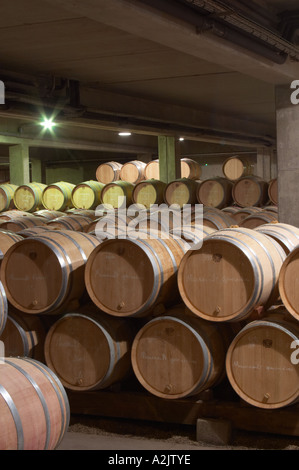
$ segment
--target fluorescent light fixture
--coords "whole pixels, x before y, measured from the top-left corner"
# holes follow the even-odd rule
[[[180,141],[184,141],[184,138],[182,137],[179,138]]]
[[[119,132],[119,134],[117,135],[122,136],[129,136],[132,134],[129,132]]]

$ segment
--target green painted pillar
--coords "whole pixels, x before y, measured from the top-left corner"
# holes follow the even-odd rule
[[[9,151],[10,173],[10,180],[11,184],[15,184],[15,185],[19,186],[23,184],[27,184],[30,182],[29,161],[29,149],[28,145],[24,144],[20,144],[18,145],[10,146]]]
[[[31,161],[31,181],[41,183],[42,181],[42,163],[40,159],[35,159],[31,158],[30,163]]]
[[[162,136],[158,136],[158,148],[159,160],[160,180],[166,183],[168,183],[177,179],[181,177],[180,162],[180,158],[179,154],[177,141],[175,137]]]

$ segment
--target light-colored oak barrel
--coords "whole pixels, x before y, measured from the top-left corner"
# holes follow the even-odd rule
[[[31,315],[15,311],[10,308],[7,317],[5,328],[0,336],[0,340],[4,343],[6,357],[29,357],[44,362],[44,344],[46,336],[46,328],[42,321],[42,318],[36,315]]]
[[[47,222],[46,218],[30,215],[26,216],[15,217],[9,220],[0,221],[0,229],[2,230],[6,230],[14,232],[18,232],[27,228],[28,228],[45,225]]]
[[[90,224],[92,220],[88,217],[77,215],[69,216],[71,215],[64,215],[66,216],[59,217],[48,222],[47,225],[52,228],[56,230],[67,230],[84,231],[85,227],[89,225]]]
[[[153,179],[160,180],[160,174],[159,163],[159,159],[155,159],[147,163],[144,171],[145,179],[148,180]]]
[[[73,209],[69,209],[64,212],[63,215],[67,215],[72,216],[77,215],[81,216],[88,217],[92,220],[94,220],[99,217],[96,214],[96,210],[92,209],[81,209],[71,208]]]
[[[99,165],[96,171],[96,178],[100,183],[107,184],[112,182],[117,181],[120,179],[120,171],[123,165],[119,163],[114,161],[108,161],[110,162],[106,162]]]
[[[298,350],[299,332],[298,322],[291,322],[279,315],[273,314],[264,319],[248,323],[234,338],[227,352],[226,365],[227,376],[232,387],[243,400],[256,407],[267,409],[278,409],[292,404],[298,401],[299,395],[298,378],[298,356],[296,363],[292,363],[292,354]]]
[[[235,221],[236,224],[241,224],[244,219],[253,214],[255,214],[261,212],[263,209],[259,207],[250,207],[240,208],[239,206],[238,210],[231,214],[231,216]]]
[[[278,206],[278,180],[277,178],[273,178],[273,179],[269,181],[268,190],[268,195],[271,202],[276,206]]]
[[[219,384],[225,376],[225,355],[231,339],[229,328],[226,324],[221,328],[212,323],[203,320],[187,313],[183,305],[167,310],[164,315],[153,319],[140,328],[133,342],[131,355],[133,369],[136,377],[143,387],[152,394],[165,399],[177,399],[192,396],[202,391],[215,386]]]
[[[58,447],[68,430],[70,419],[70,406],[65,390],[58,378],[45,364],[30,358],[6,358],[0,365],[1,384],[0,389],[0,450],[54,450]]]
[[[250,176],[239,179],[235,182],[232,189],[232,196],[235,203],[242,207],[258,206],[262,206],[266,204],[268,200],[268,183],[255,176]]]
[[[8,300],[17,310],[30,314],[39,314],[43,313],[54,314],[64,311],[72,304],[77,303],[82,297],[85,292],[84,277],[84,270],[86,262],[89,256],[99,243],[97,239],[91,235],[80,232],[68,230],[69,231],[45,231],[16,243],[6,252],[1,265],[1,277]]]
[[[259,226],[254,229],[271,237],[279,243],[288,255],[299,243],[299,228],[289,224],[279,223],[268,223]]]
[[[238,206],[228,206],[221,209],[221,210],[226,213],[230,213],[228,214],[232,215],[239,211],[240,209],[240,207]]]
[[[51,210],[63,211],[67,209],[73,207],[71,198],[72,192],[75,186],[75,185],[68,182],[59,181],[61,182],[54,183],[47,186],[43,192],[42,199],[43,205],[46,209]]]
[[[15,208],[14,198],[14,194],[16,190],[18,187],[17,185],[9,184],[1,184],[0,187],[0,212],[7,211]]]
[[[298,275],[299,261],[299,246],[297,245],[287,256],[281,268],[279,278],[279,291],[281,299],[284,305],[290,314],[297,320],[299,319],[299,279]]]
[[[181,227],[173,228],[169,233],[175,238],[181,238],[188,243],[190,247],[201,242],[207,236],[214,232],[216,229],[202,225],[201,226],[197,225],[192,225],[188,226],[184,225]]]
[[[128,207],[132,202],[132,195],[134,187],[132,183],[125,181],[117,181],[117,182],[106,184],[103,189],[101,195],[101,200],[104,205],[112,206],[114,208],[119,208]]]
[[[5,328],[7,322],[8,310],[8,303],[6,294],[5,290],[1,281],[0,282],[0,335],[2,334]]]
[[[254,229],[261,225],[268,223],[278,222],[277,218],[278,220],[277,214],[271,212],[267,212],[263,210],[264,211],[257,212],[245,218],[239,225],[240,227],[251,228],[249,229]]]
[[[167,184],[159,180],[155,179],[145,180],[136,184],[133,190],[132,195],[132,200],[134,203],[143,205],[146,208],[150,208],[154,204],[162,204],[164,201],[164,192]]]
[[[232,196],[232,191],[233,183],[229,180],[225,178],[211,178],[206,180],[201,183],[197,190],[197,201],[205,205],[221,209],[230,205],[233,201]]]
[[[224,176],[228,179],[235,181],[239,179],[244,176],[248,176],[252,174],[253,168],[251,164],[245,158],[238,156],[233,156],[225,160],[223,164],[222,169]]]
[[[183,249],[173,238],[163,239],[124,239],[107,240],[102,243],[91,253],[86,264],[85,273],[85,284],[89,295],[94,304],[103,311],[109,314],[122,317],[137,316],[144,316],[158,304],[166,304],[175,302],[178,296],[177,285],[177,270],[184,253]]]
[[[10,209],[12,210],[5,211],[1,213],[0,214],[0,222],[7,220],[10,220],[14,218],[19,218],[20,216],[25,217],[25,216],[32,217],[33,214],[30,214],[24,211],[20,211],[17,209]]]
[[[241,228],[229,228],[214,232],[205,238],[202,247],[198,250],[189,250],[184,256],[180,264],[178,272],[178,285],[182,300],[193,313],[206,320],[217,322],[228,321],[241,321],[251,314],[254,309],[260,306],[271,306],[278,298],[278,278],[280,270],[286,255],[278,243],[261,233],[253,230]]]
[[[120,171],[120,179],[123,181],[130,182],[128,183],[136,184],[145,179],[145,171],[146,163],[138,160],[134,160],[129,162],[124,163]]]
[[[16,233],[22,237],[22,238],[26,238],[40,234],[41,232],[48,231],[52,231],[57,229],[47,225],[41,225],[41,226],[26,228]]]
[[[95,235],[99,241],[103,241],[107,239],[122,238],[126,238],[128,225],[131,220],[129,216],[118,213],[113,214],[108,214],[105,216],[101,217],[87,226],[85,231],[88,233],[91,233]]]
[[[73,206],[78,209],[95,209],[101,202],[101,192],[104,186],[104,184],[97,181],[89,180],[91,181],[86,181],[76,185],[72,192],[71,198]]]
[[[52,220],[65,215],[65,213],[61,211],[57,211],[44,209],[43,209],[33,212],[33,215],[46,218],[48,220]]]
[[[186,178],[194,180],[199,180],[201,176],[202,173],[201,168],[199,163],[189,158],[181,158],[180,163],[181,161],[181,178]]]
[[[47,185],[40,183],[32,182],[34,183],[25,184],[21,185],[15,190],[14,195],[14,203],[16,208],[22,211],[28,212],[30,213],[38,210],[39,209],[43,208],[42,197],[43,192],[47,186]]]
[[[272,212],[278,214],[278,206],[268,205],[267,205],[263,207],[263,211],[264,210],[268,212]]]
[[[12,245],[21,240],[22,240],[22,236],[19,233],[13,232],[6,230],[0,230],[0,264],[5,254]]]
[[[57,375],[65,388],[77,391],[104,389],[127,378],[132,372],[130,357],[132,343],[135,331],[127,320],[104,316],[100,311],[95,314],[87,313],[80,313],[76,312],[63,315],[48,331],[45,343],[45,353],[46,363]]]
[[[212,211],[208,211],[203,213],[203,222],[202,222],[205,227],[209,227],[218,230],[231,227],[237,224],[230,214],[225,213],[221,211],[217,212]]]
[[[186,204],[196,204],[197,200],[196,193],[197,193],[197,189],[200,183],[192,179],[185,178],[181,178],[167,184],[164,194],[164,202],[170,206],[173,205],[177,205],[182,208]]]

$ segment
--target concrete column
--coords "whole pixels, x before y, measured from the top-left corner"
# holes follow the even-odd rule
[[[10,173],[10,180],[11,184],[19,185],[26,184],[30,183],[29,158],[29,149],[28,145],[24,144],[20,144],[18,145],[10,146],[9,151]]]
[[[31,158],[30,160],[31,164],[31,181],[33,182],[42,183],[42,164],[40,159],[35,159]]]
[[[273,152],[273,148],[271,148],[262,147],[257,149],[257,175],[265,181],[270,181],[271,177],[271,160]]]
[[[276,113],[277,135],[277,165],[278,187],[278,199],[279,221],[282,223],[287,223],[299,227],[299,129],[299,105],[292,104],[291,99],[291,95],[292,91],[290,86],[276,86]]]
[[[162,136],[158,136],[158,146],[159,162],[160,176],[160,180],[167,183],[176,179],[180,178],[181,174],[180,167],[180,159],[179,148],[175,137]]]

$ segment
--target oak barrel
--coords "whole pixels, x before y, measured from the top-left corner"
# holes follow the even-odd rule
[[[142,181],[135,185],[132,194],[132,201],[136,204],[140,204],[146,208],[150,208],[154,204],[162,204],[164,201],[164,191],[167,185],[167,184],[159,180],[155,179],[147,180]]]
[[[96,178],[100,183],[107,184],[112,182],[117,181],[120,179],[120,171],[123,165],[119,163],[114,161],[110,161],[101,164],[97,167],[96,172]]]
[[[248,176],[252,174],[253,167],[246,158],[238,156],[232,156],[225,160],[222,167],[222,170],[225,177],[230,180],[235,181],[241,178],[241,177]]]
[[[197,189],[200,183],[192,179],[185,178],[181,178],[168,183],[165,189],[164,196],[164,202],[170,206],[173,205],[177,205],[182,208],[186,204],[196,204],[197,200],[196,193],[197,193]]]
[[[201,242],[207,236],[214,232],[216,229],[202,225],[192,225],[188,226],[184,225],[181,227],[174,228],[169,232],[175,238],[181,238],[186,241],[189,245],[189,247],[193,246]]]
[[[152,394],[165,399],[177,399],[191,396],[219,384],[225,376],[225,357],[231,338],[228,326],[224,324],[222,329],[211,322],[207,322],[188,313],[184,306],[178,306],[166,311],[165,315],[152,319],[140,328],[133,342],[131,355],[133,369],[136,377],[143,387]]]
[[[235,203],[242,207],[257,206],[262,206],[266,204],[268,200],[268,183],[257,177],[253,176],[249,176],[241,178],[234,183],[232,190],[232,196]]]
[[[189,158],[181,158],[180,162],[181,164],[181,178],[186,178],[194,180],[199,180],[201,176],[201,168],[199,163]]]
[[[159,303],[172,303],[178,298],[177,283],[177,269],[184,253],[183,248],[173,238],[163,239],[154,238],[142,239],[119,239],[105,240],[91,253],[87,261],[85,271],[85,284],[89,295],[94,304],[103,311],[109,314],[120,317],[139,316],[144,316]]]
[[[19,186],[7,183],[5,184],[1,184],[0,187],[0,212],[7,211],[15,208],[14,197],[14,193],[18,187]]]
[[[30,214],[24,211],[21,211],[17,209],[12,209],[0,213],[0,222],[13,219],[13,218],[17,218],[21,216],[25,216],[32,217],[33,214]]]
[[[289,312],[295,319],[299,320],[299,278],[298,274],[299,262],[299,246],[296,246],[287,256],[281,268],[279,278],[279,291],[281,299],[284,305]]]
[[[47,221],[45,218],[27,214],[29,215],[26,216],[14,217],[11,219],[2,221],[2,223],[0,219],[0,227],[1,231],[2,229],[14,232],[18,232],[27,228],[46,225]]]
[[[120,179],[123,181],[130,182],[128,183],[136,184],[145,179],[145,175],[144,173],[146,165],[146,163],[138,160],[134,160],[129,162],[124,163],[120,171]]]
[[[272,212],[268,212],[264,210],[260,211],[247,217],[239,224],[241,228],[242,227],[253,229],[257,228],[259,226],[264,224],[278,222],[278,218],[276,214]]]
[[[268,195],[271,202],[276,206],[278,206],[278,179],[276,178],[274,178],[269,181],[268,190]]]
[[[32,214],[35,215],[39,217],[43,217],[48,220],[52,220],[65,215],[65,213],[61,211],[58,211],[43,209],[32,212],[34,213]]]
[[[131,182],[123,181],[117,181],[117,182],[106,184],[103,189],[101,195],[101,200],[104,205],[111,206],[116,209],[125,207],[129,206],[132,202],[132,195],[134,186]]]
[[[297,402],[299,397],[299,386],[298,354],[299,334],[299,327],[297,322],[292,322],[280,315],[273,314],[261,320],[257,320],[249,323],[235,336],[227,352],[226,365],[227,376],[232,387],[243,400],[256,407],[267,409],[278,409]],[[295,364],[292,360],[292,352],[295,356]]]
[[[15,190],[14,195],[14,203],[17,209],[30,213],[42,208],[43,208],[42,197],[43,192],[47,186],[47,185],[40,183],[32,182],[34,183],[30,183],[21,185]]]
[[[115,383],[123,381],[131,374],[132,370],[130,358],[131,348],[135,330],[127,320],[109,317],[99,311],[95,314],[87,312],[83,313],[73,312],[62,316],[48,331],[45,343],[45,353],[46,363],[57,375],[65,388],[73,390],[80,391],[104,389]]]
[[[76,185],[68,182],[60,181],[61,182],[54,183],[47,186],[43,192],[42,198],[43,206],[47,209],[52,210],[63,211],[73,206],[71,199],[72,191]]]
[[[238,211],[235,211],[235,212],[231,214],[232,218],[234,219],[236,224],[238,224],[242,223],[243,220],[251,215],[255,214],[262,211],[263,209],[259,207],[247,207],[241,208],[239,207]]]
[[[91,218],[83,216],[77,215],[69,216],[71,215],[64,215],[66,216],[59,217],[48,222],[47,226],[57,230],[69,230],[84,231],[85,227],[87,226],[92,222]]]
[[[232,196],[232,191],[233,183],[229,180],[225,178],[210,178],[202,182],[197,189],[197,201],[205,205],[221,209],[230,205],[233,201]]]
[[[221,211],[215,212],[217,211],[208,211],[203,213],[203,222],[202,222],[204,226],[219,230],[230,227],[236,225],[236,223],[234,219],[233,219],[231,215]]]
[[[12,306],[25,313],[34,314],[46,313],[53,314],[59,313],[75,302],[79,301],[85,292],[84,277],[84,267],[89,255],[99,243],[96,238],[88,234],[71,230],[67,231],[45,231],[16,243],[6,252],[1,265],[1,277],[7,297]]]
[[[147,180],[153,179],[160,180],[160,176],[159,159],[156,159],[151,161],[146,164],[144,172],[145,178]]]
[[[40,316],[26,314],[23,312],[18,312],[10,308],[7,317],[5,328],[0,336],[0,340],[4,343],[6,357],[29,357],[44,362],[44,344],[46,336],[46,328]]]
[[[0,365],[1,384],[0,389],[0,450],[55,450],[58,446],[68,430],[70,418],[70,409],[67,395],[61,383],[57,377],[45,364],[30,358],[13,358],[4,358]]]
[[[6,294],[5,290],[1,281],[0,282],[0,335],[2,334],[5,328],[7,322],[8,310],[8,303]]]
[[[72,192],[71,197],[72,203],[75,208],[80,209],[95,209],[101,202],[101,192],[104,186],[104,184],[97,181],[89,180],[91,181],[86,181],[76,185]]]
[[[271,237],[279,243],[288,255],[299,243],[299,228],[289,224],[279,223],[272,223],[271,222],[259,226],[254,229]]]
[[[6,230],[0,230],[0,264],[5,254],[12,245],[17,242],[21,240],[22,240],[22,237],[19,233],[13,232]]]
[[[243,228],[229,228],[222,230],[216,231],[206,237],[202,246],[199,250],[189,250],[184,256],[180,264],[178,272],[178,286],[183,301],[190,310],[201,318],[214,322],[231,321],[238,321],[248,317],[257,306],[269,306],[278,300],[278,278],[281,267],[286,255],[278,243],[260,232]]]

